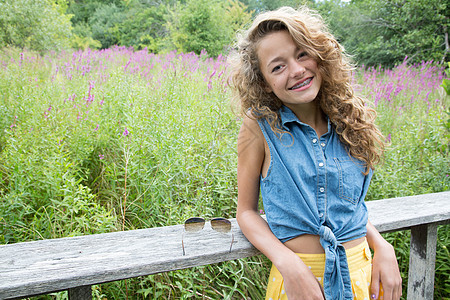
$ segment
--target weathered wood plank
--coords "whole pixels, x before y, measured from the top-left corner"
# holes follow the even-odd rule
[[[407,300],[432,300],[434,292],[434,279],[436,254],[437,232],[437,224],[426,224],[417,226],[411,228],[411,243],[409,263],[408,285],[407,296]]]
[[[91,300],[92,298],[92,290],[91,286],[79,286],[81,287],[72,288],[68,290],[68,299],[71,300]]]
[[[181,239],[184,231],[181,225],[68,238],[28,242],[9,245],[0,245],[0,299],[29,296],[111,281],[214,263],[257,255],[259,253],[247,240],[239,229],[235,219],[232,219],[232,228],[234,240],[232,252],[228,253],[232,235],[213,231],[208,222],[202,231],[194,233],[186,233],[184,239],[186,256],[182,255]],[[428,223],[448,221],[450,217],[450,192],[440,193],[368,202],[369,216],[373,224],[381,231],[388,231]]]
[[[367,202],[369,214],[369,218],[375,227],[381,232],[385,232],[404,229],[408,229],[413,226],[430,223],[448,223],[450,218],[450,192],[437,193],[395,198],[372,201]]]
[[[213,231],[208,222],[202,232],[186,233],[184,237],[186,256],[182,255],[181,239],[184,228],[180,225],[78,237],[29,242],[0,246],[0,299],[46,293],[62,290],[74,287],[88,285],[197,266],[257,255],[258,251],[249,243],[240,231],[235,220],[232,219],[234,240],[232,252],[230,254],[231,233],[226,234]]]

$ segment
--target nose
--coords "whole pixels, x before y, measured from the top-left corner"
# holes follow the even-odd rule
[[[291,76],[294,78],[299,78],[303,77],[304,73],[305,73],[306,69],[302,62],[300,62],[296,60],[295,59],[291,65]]]

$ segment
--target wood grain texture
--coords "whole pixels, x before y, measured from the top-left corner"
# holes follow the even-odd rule
[[[72,288],[68,290],[68,300],[88,300],[92,299],[92,290],[91,286],[79,286],[81,287]]]
[[[411,243],[409,265],[407,299],[410,300],[433,300],[434,290],[434,281],[436,254],[437,232],[437,224],[425,224],[411,228]]]
[[[450,192],[445,192],[387,199],[382,200],[370,201],[366,203],[369,213],[369,218],[373,225],[381,232],[395,231],[403,229],[408,229],[414,226],[430,223],[448,223],[450,218]]]
[[[258,251],[249,243],[240,231],[235,220],[232,220],[234,240],[232,252],[230,254],[231,233],[220,233],[212,230],[208,222],[202,231],[184,234],[184,240],[186,255],[182,255],[181,239],[184,230],[182,225],[76,237],[37,241],[0,246],[0,299],[46,293],[57,291],[79,286],[89,285],[139,276],[209,264],[251,256],[257,255]]]
[[[145,229],[85,236],[28,242],[0,246],[0,299],[28,296],[123,279],[237,259],[260,254],[247,240],[240,230],[235,219],[231,219],[234,241],[231,253],[229,251],[232,233],[220,233],[212,230],[208,222],[202,231],[184,234],[184,240],[186,255],[182,255],[181,241],[184,229],[182,225]],[[447,222],[450,218],[450,192],[432,194],[367,202],[371,222],[381,231],[388,231],[432,222]]]

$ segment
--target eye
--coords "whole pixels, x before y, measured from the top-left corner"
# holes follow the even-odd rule
[[[280,65],[278,65],[274,67],[271,72],[273,73],[278,71],[283,67]]]
[[[298,58],[299,60],[304,57],[308,56],[308,53],[305,51],[303,51],[299,53]]]

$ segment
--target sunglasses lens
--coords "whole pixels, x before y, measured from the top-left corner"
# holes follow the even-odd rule
[[[215,230],[219,232],[226,233],[230,231],[231,229],[231,223],[228,219],[222,218],[215,218],[211,220],[211,227]]]
[[[190,218],[185,221],[184,225],[187,232],[194,232],[203,229],[204,225],[205,225],[205,221],[203,218],[193,217],[194,218]]]

